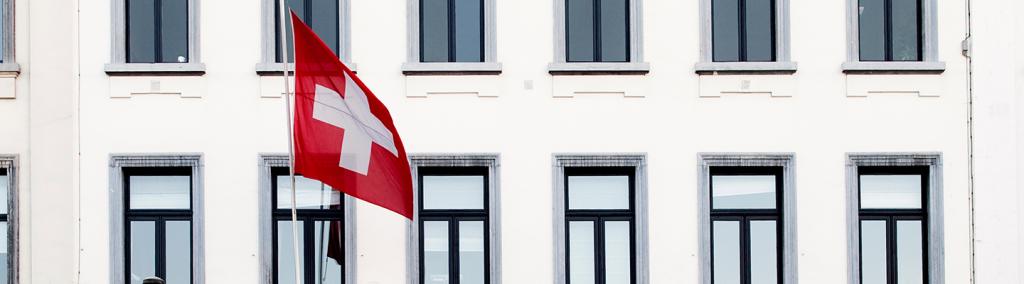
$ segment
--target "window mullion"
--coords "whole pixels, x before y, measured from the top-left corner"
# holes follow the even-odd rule
[[[449,238],[449,248],[450,252],[449,268],[450,274],[449,279],[449,283],[453,284],[457,284],[461,283],[459,267],[460,262],[459,255],[459,249],[460,245],[459,241],[460,219],[456,217],[450,219],[449,231],[450,229]]]
[[[737,15],[738,41],[738,57],[740,62],[747,61],[746,42],[746,34],[747,32],[745,23],[746,21],[745,9],[746,5],[746,0],[737,0]]]
[[[594,246],[595,252],[594,256],[595,270],[595,277],[594,277],[596,284],[604,284],[606,280],[605,276],[602,272],[606,270],[606,264],[604,258],[605,247],[604,246],[604,241],[605,222],[604,218],[596,218],[594,225],[594,239],[595,237]]]
[[[154,239],[155,239],[154,249],[155,263],[155,276],[159,277],[166,280],[166,220],[162,218],[155,221]]]
[[[751,265],[750,242],[751,241],[750,234],[750,225],[751,219],[748,217],[742,217],[739,223],[740,227],[739,233],[740,245],[740,283],[745,284],[750,284],[751,280]]]
[[[302,273],[303,273],[306,283],[316,283],[316,267],[318,264],[319,259],[313,258],[316,254],[316,239],[314,238],[315,232],[315,220],[311,218],[304,218],[302,225],[302,230],[303,234],[299,237],[302,237],[305,245],[302,249],[302,253],[301,257],[305,263]]]
[[[162,63],[162,35],[161,31],[162,21],[162,15],[161,11],[162,7],[162,0],[154,0],[154,63]]]
[[[893,51],[894,47],[893,43],[892,10],[893,9],[892,0],[884,0],[884,29],[883,29],[885,33],[884,38],[885,44],[884,49],[884,53],[885,61],[893,61]]]
[[[898,269],[897,258],[896,235],[897,237],[896,226],[896,217],[887,217],[886,244],[888,280],[890,284],[897,284],[897,270]]]
[[[603,62],[601,48],[601,8],[601,0],[593,0],[593,11],[594,51],[594,62]]]
[[[448,29],[449,27],[448,36],[448,44],[449,46],[448,51],[448,62],[456,62],[456,28],[455,0],[447,0],[448,8]]]

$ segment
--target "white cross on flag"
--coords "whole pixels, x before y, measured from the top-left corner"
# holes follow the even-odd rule
[[[293,14],[292,21],[294,27],[296,102],[294,123],[295,161],[295,172],[305,177],[318,180],[349,195],[393,211],[412,219],[412,182],[410,168],[403,145],[388,110],[354,73],[338,60],[337,56],[316,36],[314,32]]]

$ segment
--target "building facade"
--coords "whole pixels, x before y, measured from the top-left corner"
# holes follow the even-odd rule
[[[411,157],[417,217],[411,222],[389,211],[333,192],[315,181],[299,179],[300,224],[290,223],[284,66],[274,1],[130,0],[99,1],[5,0],[2,7],[3,59],[0,68],[0,179],[9,205],[0,220],[6,227],[7,280],[16,283],[138,283],[150,275],[175,283],[294,283],[291,228],[298,224],[304,283],[426,284],[441,283],[1023,283],[1024,255],[1021,181],[1024,60],[1016,54],[1024,23],[1013,15],[1023,9],[1015,1],[866,0],[821,1],[757,0],[567,0],[545,1],[451,0],[360,1],[344,0],[287,0],[292,7],[389,107]]]

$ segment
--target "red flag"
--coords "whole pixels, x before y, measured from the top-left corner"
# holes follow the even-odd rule
[[[341,62],[335,54],[292,12],[292,21],[294,29],[296,102],[294,119],[295,171],[305,177],[315,179],[354,197],[393,211],[412,219],[412,178],[406,153],[388,110],[355,74]]]

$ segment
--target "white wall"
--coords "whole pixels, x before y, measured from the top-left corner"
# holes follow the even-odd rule
[[[1012,1],[972,1],[972,15],[971,19],[973,43],[972,54],[973,68],[972,72],[974,100],[975,147],[974,154],[975,241],[976,277],[977,283],[1024,283],[1024,231],[1024,210],[1024,194],[1020,194],[1024,186],[1024,119],[1024,57],[1019,53],[1024,46],[1024,20],[1019,16],[1024,10],[1024,3]]]
[[[697,152],[795,152],[797,166],[799,270],[801,283],[841,283],[846,280],[844,163],[847,152],[939,151],[943,152],[946,220],[946,283],[969,282],[969,215],[967,165],[967,63],[959,53],[966,15],[962,1],[940,1],[939,56],[948,67],[941,75],[843,75],[839,66],[845,59],[845,1],[792,1],[792,57],[800,66],[794,75],[697,76],[693,71],[699,52],[698,11],[696,1],[644,0],[644,54],[653,71],[643,76],[550,76],[545,69],[552,58],[552,5],[550,1],[498,1],[498,58],[504,69],[498,76],[403,76],[399,70],[406,57],[406,1],[356,1],[352,2],[352,55],[360,76],[389,107],[410,153],[445,152],[501,153],[503,250],[503,283],[551,283],[553,277],[551,209],[551,154],[571,152],[646,152],[649,156],[651,283],[691,283],[697,280]],[[255,1],[200,1],[202,56],[208,72],[203,76],[150,76],[110,77],[102,71],[110,53],[110,6],[81,5],[78,28],[83,40],[76,55],[80,66],[78,126],[80,198],[80,283],[106,283],[109,279],[108,159],[111,153],[198,152],[205,157],[207,283],[256,283],[258,275],[257,208],[257,153],[285,153],[287,138],[281,99],[262,96],[280,92],[280,77],[258,77],[253,70],[260,57],[260,5]],[[358,207],[358,283],[405,283],[405,225],[400,217],[364,203]],[[752,88],[764,88],[785,96],[758,94],[707,96],[740,89],[746,79]],[[452,95],[420,96],[427,92],[463,91],[468,89],[498,96]],[[52,248],[33,247],[34,255],[60,254],[68,248],[60,246]],[[577,91],[624,93],[559,98]],[[933,97],[893,92],[919,89]],[[155,81],[163,94],[130,95],[150,92]],[[865,97],[849,97],[864,91],[883,92]]]

